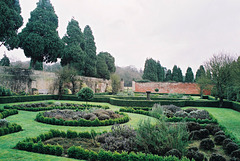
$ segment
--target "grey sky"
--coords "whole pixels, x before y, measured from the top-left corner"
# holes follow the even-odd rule
[[[240,52],[240,0],[51,0],[59,19],[59,34],[61,38],[66,32],[66,26],[73,16],[79,23],[82,31],[87,24],[92,28],[97,48],[97,52],[106,51],[110,53],[115,57],[116,65],[122,66],[135,65],[138,69],[143,68],[146,58],[152,58],[160,61],[163,66],[171,69],[176,64],[182,69],[184,76],[188,66],[192,67],[195,73],[198,67],[215,54],[221,52],[227,52],[234,56],[238,56]],[[35,9],[37,0],[20,0],[21,7],[25,25],[30,15],[30,12]],[[22,50],[16,50],[8,52],[4,47],[0,47],[0,58],[5,50],[8,56],[13,60],[27,60]]]

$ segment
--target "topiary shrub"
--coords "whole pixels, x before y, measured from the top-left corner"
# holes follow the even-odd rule
[[[205,159],[204,154],[201,153],[197,151],[190,149],[187,151],[186,157],[190,159],[190,160],[194,159],[196,161],[203,161]]]
[[[236,143],[230,142],[226,145],[226,148],[225,149],[228,154],[230,154],[234,151],[239,149],[239,147]]]
[[[196,131],[192,131],[189,136],[189,140],[200,140],[201,139],[201,135],[199,131],[200,130],[194,130]]]
[[[233,157],[238,158],[236,159],[240,159],[240,149],[233,151],[230,156]]]
[[[226,161],[226,159],[222,156],[218,154],[213,153],[210,158],[209,161]]]
[[[219,131],[214,134],[215,136],[220,135],[224,135],[226,134],[222,131]]]
[[[215,135],[214,141],[216,145],[222,145],[224,140],[226,139],[226,136],[224,135],[217,135],[216,137]]]
[[[206,150],[212,150],[214,147],[215,146],[213,141],[211,139],[207,138],[205,139],[203,139],[200,143],[200,148]]]
[[[87,87],[85,87],[81,89],[77,94],[78,98],[82,100],[86,101],[86,105],[87,103],[87,101],[91,100],[93,98],[94,94],[91,88]]]
[[[199,123],[191,122],[187,122],[186,125],[187,123],[187,127],[190,132],[197,130],[200,130],[201,128],[200,124]]]
[[[231,142],[232,142],[232,140],[228,138],[224,140],[222,145],[224,150],[225,149],[226,149],[227,144]]]

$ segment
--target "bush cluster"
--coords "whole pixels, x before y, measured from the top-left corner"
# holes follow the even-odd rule
[[[0,128],[0,136],[6,135],[11,133],[18,132],[22,130],[22,127],[21,126],[14,123],[12,124],[9,123],[6,127]]]
[[[0,86],[0,96],[12,96],[13,95],[10,89],[6,89],[5,87]]]
[[[75,120],[66,120],[53,118],[45,117],[44,118],[43,113],[38,113],[35,120],[39,122],[41,122],[49,124],[57,125],[72,126],[105,126],[117,124],[120,124],[128,122],[130,119],[128,115],[123,113],[118,113],[121,115],[123,115],[124,116],[116,119],[102,120],[96,119],[93,121],[83,119]]]
[[[12,115],[18,114],[18,110],[14,109],[9,109],[11,110],[3,110],[0,114],[0,119],[2,119]]]

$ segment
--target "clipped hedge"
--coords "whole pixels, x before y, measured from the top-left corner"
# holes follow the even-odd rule
[[[135,95],[135,97],[131,96],[115,96],[114,98],[118,99],[131,100],[147,100],[147,99],[146,95],[144,98],[144,96],[140,96],[136,97]],[[151,100],[186,100],[188,99],[174,98],[163,98],[159,97],[161,98],[157,97],[151,97]]]
[[[8,134],[17,132],[22,131],[22,127],[20,125],[13,123],[14,124],[10,124],[6,127],[2,128],[0,128],[0,136],[7,135]]]
[[[18,114],[18,110],[14,109],[10,109],[12,110],[3,110],[0,114],[0,119],[2,119],[12,115]]]
[[[0,102],[1,104],[6,103],[24,102],[34,101],[47,100],[54,100],[58,99],[58,96],[56,95],[36,95],[32,96],[12,96],[4,97],[0,97]]]
[[[232,109],[236,110],[236,111],[240,112],[240,102],[232,102]]]
[[[166,118],[166,121],[169,122],[178,122],[182,121],[191,122],[196,122],[201,124],[208,123],[217,123],[217,120],[211,115],[210,115],[212,119],[211,120],[207,119],[202,119],[188,118],[176,117]],[[134,113],[141,114],[149,116],[151,116],[149,111],[145,111],[140,109],[141,110],[136,110],[133,108],[120,108],[120,112],[125,112]]]
[[[121,115],[123,115],[123,117],[118,118],[114,119],[104,120],[99,120],[98,118],[93,121],[83,119],[77,120],[66,120],[53,118],[45,117],[44,118],[43,113],[38,113],[35,120],[39,122],[55,125],[73,126],[105,126],[117,124],[120,124],[128,122],[130,119],[128,115],[123,113],[118,113]]]
[[[171,156],[165,157],[160,156],[151,154],[137,153],[132,152],[129,154],[126,152],[122,152],[122,153],[106,151],[102,149],[98,152],[93,152],[95,151],[85,149],[79,146],[71,146],[67,151],[68,157],[78,159],[92,161],[138,161],[136,160],[143,161],[152,161],[156,160],[161,161],[190,161],[190,160],[184,157],[181,159],[176,158]],[[78,133],[74,131],[68,130],[67,132],[56,130],[51,129],[49,132],[42,134],[37,137],[33,138],[27,138],[24,140],[17,143],[16,148],[20,150],[23,150],[31,152],[46,154],[61,156],[63,153],[63,147],[59,145],[45,145],[41,142],[55,137],[72,138],[80,137],[83,138],[92,138],[92,135],[95,134],[95,136],[102,133],[98,133],[94,132],[92,133],[86,132],[82,132]]]

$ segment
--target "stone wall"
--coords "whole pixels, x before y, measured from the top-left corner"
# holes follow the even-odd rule
[[[56,85],[57,79],[57,75],[56,77],[55,73],[40,71],[25,69],[18,68],[4,67],[0,67],[0,85],[7,87],[5,88],[10,88],[12,91],[17,92],[24,91],[28,93],[31,93],[33,88],[39,89],[38,90],[41,95],[42,94],[56,94],[58,93],[58,89],[54,88]],[[83,83],[85,83],[88,87],[92,88],[95,93],[105,92],[107,87],[111,85],[111,82],[108,80],[90,77],[77,76],[76,87],[76,93],[80,88]],[[69,83],[70,84],[65,84],[65,86],[70,88],[71,90],[71,84]]]
[[[200,91],[198,85],[195,83],[178,83],[160,82],[152,82],[142,83],[134,82],[133,80],[133,84],[132,88],[134,92],[143,92],[150,91],[154,93],[156,93],[155,90],[157,87],[159,90],[158,94],[159,93],[173,93],[190,94],[200,94]],[[204,94],[210,95],[210,91],[204,91]]]

